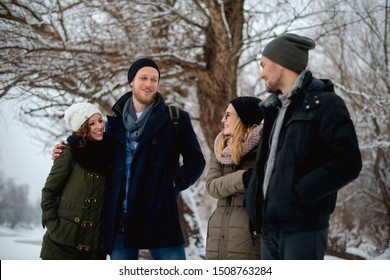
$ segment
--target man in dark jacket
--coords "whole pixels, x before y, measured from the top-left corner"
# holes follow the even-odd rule
[[[184,239],[180,224],[177,201],[179,193],[193,184],[201,175],[205,165],[205,161],[188,113],[180,109],[179,114],[179,125],[177,133],[170,117],[169,112],[158,89],[160,74],[159,68],[155,62],[147,58],[141,58],[132,64],[128,73],[128,81],[132,90],[121,97],[112,108],[115,116],[108,116],[106,131],[116,138],[116,150],[113,171],[109,176],[106,186],[105,204],[103,210],[103,227],[106,247],[111,259],[138,259],[139,249],[148,249],[153,259],[185,259]],[[181,154],[183,164],[179,166],[179,158]]]
[[[343,100],[335,94],[332,81],[314,78],[307,68],[308,50],[315,48],[315,41],[295,34],[287,33],[277,37],[266,46],[262,53],[260,64],[262,68],[261,77],[265,82],[266,88],[271,95],[259,105],[264,114],[264,124],[255,166],[251,174],[246,195],[246,205],[254,230],[263,234],[261,248],[262,259],[323,259],[327,248],[329,222],[330,214],[334,211],[338,190],[359,176],[362,166],[362,162],[355,129]]]

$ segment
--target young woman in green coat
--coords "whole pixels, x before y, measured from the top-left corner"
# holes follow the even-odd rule
[[[114,146],[113,142],[104,131],[104,123],[101,113],[97,107],[89,103],[77,103],[69,107],[65,112],[64,118],[67,125],[73,132],[68,138],[61,157],[55,159],[43,189],[41,205],[42,211],[42,225],[47,228],[43,239],[40,257],[44,260],[52,259],[61,260],[90,260],[106,258],[102,238],[102,222],[101,215],[106,175],[111,165]]]
[[[224,128],[217,136],[214,143],[214,153],[211,158],[206,183],[206,187],[209,194],[218,200],[216,209],[209,219],[208,228],[206,250],[206,259],[260,259],[260,236],[254,236],[249,225],[249,218],[243,203],[245,171],[253,167],[255,162],[256,152],[260,137],[261,122],[263,118],[258,106],[260,99],[248,96],[244,96],[231,100],[222,119]]]

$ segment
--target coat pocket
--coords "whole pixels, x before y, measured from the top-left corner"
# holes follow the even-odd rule
[[[77,218],[73,220],[72,221],[67,219],[61,218],[59,218],[57,222],[57,226],[51,231],[49,229],[49,233],[52,240],[60,244],[69,246],[73,247],[77,246],[77,243],[78,239],[77,239],[79,228],[79,223],[77,222]]]

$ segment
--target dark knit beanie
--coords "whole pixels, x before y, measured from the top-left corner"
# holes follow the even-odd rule
[[[137,60],[130,66],[130,67],[128,71],[128,83],[130,84],[133,80],[135,76],[139,69],[140,69],[147,66],[155,68],[158,71],[159,77],[160,80],[160,71],[156,63],[152,60],[148,58],[141,58]]]
[[[268,58],[274,62],[297,73],[301,72],[307,67],[308,61],[308,51],[315,48],[315,43],[312,39],[294,34],[290,33],[286,33],[277,37],[267,44],[262,53],[262,55]]]
[[[263,117],[262,111],[260,110],[259,106],[258,106],[261,101],[261,99],[255,97],[249,96],[240,96],[230,101],[230,102],[236,111],[241,120],[245,126],[249,126],[254,124],[258,124],[262,121]]]

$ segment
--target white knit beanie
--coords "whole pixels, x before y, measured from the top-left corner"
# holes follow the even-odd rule
[[[83,103],[77,103],[72,105],[67,109],[65,111],[64,118],[65,122],[68,127],[69,128],[76,132],[86,120],[87,120],[92,116],[97,113],[102,114],[98,108],[94,105],[90,103],[85,102]]]

